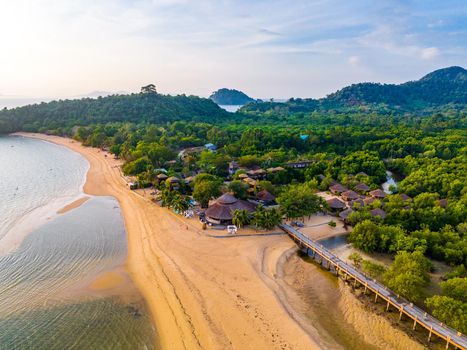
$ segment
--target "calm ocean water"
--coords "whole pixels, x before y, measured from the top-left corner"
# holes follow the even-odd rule
[[[0,238],[0,281],[0,349],[153,349],[154,332],[144,301],[121,268],[124,263],[127,252],[126,237],[121,213],[117,201],[110,197],[93,197],[80,207],[62,215],[54,215],[55,211],[79,195],[88,165],[82,157],[64,148],[38,140],[16,137],[0,137]],[[118,269],[126,282],[119,288],[104,291],[92,289],[88,286],[101,274]],[[13,240],[18,235],[24,237]]]

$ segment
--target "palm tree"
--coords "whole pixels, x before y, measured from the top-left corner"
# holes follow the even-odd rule
[[[233,213],[232,219],[232,223],[238,227],[240,228],[246,225],[250,222],[250,214],[245,210],[235,210]]]
[[[173,196],[171,204],[173,210],[178,213],[182,213],[189,209],[190,208],[190,204],[186,199],[186,198],[182,196],[178,193],[177,193]]]

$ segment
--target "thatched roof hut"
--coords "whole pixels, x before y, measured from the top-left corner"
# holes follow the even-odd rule
[[[377,189],[370,192],[369,193],[370,196],[377,199],[383,199],[387,196],[386,195],[381,189]]]
[[[377,208],[372,210],[371,209],[370,214],[374,217],[378,216],[381,217],[382,219],[386,218],[387,215],[385,211],[379,208]]]
[[[371,189],[370,188],[367,184],[363,183],[359,183],[355,186],[355,190],[356,190],[363,193],[367,192]]]
[[[412,199],[411,197],[404,193],[400,194],[399,193],[399,197],[404,201],[411,201]]]
[[[359,195],[355,192],[351,190],[349,190],[342,193],[341,194],[342,198],[346,201],[348,201],[355,200],[359,198]]]
[[[353,211],[351,208],[345,210],[340,213],[339,212],[339,216],[342,220],[346,221],[348,217]]]
[[[180,179],[174,176],[172,176],[168,178],[167,179],[166,181],[172,184],[180,183]]]
[[[345,203],[340,200],[336,198],[332,198],[326,201],[330,209],[335,210],[341,210],[345,208]]]
[[[331,192],[331,193],[336,194],[340,194],[348,190],[347,187],[344,186],[338,183],[337,183],[333,185],[329,188]]]
[[[260,191],[256,194],[256,198],[260,201],[266,203],[272,203],[274,202],[276,197],[266,190],[265,189]]]
[[[358,206],[358,207],[363,208],[365,205],[365,203],[363,199],[362,198],[358,198],[358,199],[353,200],[349,202],[349,206],[350,208],[354,208]]]
[[[240,174],[238,176],[239,179],[243,179],[248,178],[248,175],[244,173]]]
[[[167,179],[168,177],[166,174],[162,173],[161,173],[156,176],[158,180],[163,181]]]
[[[226,224],[231,223],[234,210],[245,210],[249,212],[255,212],[256,205],[247,201],[238,199],[233,196],[233,195],[226,193],[214,201],[205,212],[206,217],[208,221],[219,224]]]

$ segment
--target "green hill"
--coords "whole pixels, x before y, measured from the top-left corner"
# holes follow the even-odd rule
[[[0,111],[0,133],[4,133],[22,130],[27,131],[45,131],[60,128],[68,128],[79,125],[101,124],[111,122],[125,122],[163,124],[179,120],[208,122],[215,123],[229,118],[230,114],[222,109],[211,100],[194,96],[187,96],[183,95],[173,96],[154,93],[142,93],[127,95],[116,95],[94,99],[90,98],[71,100],[63,100],[25,106],[9,110],[5,109]]]
[[[450,67],[432,72],[419,80],[397,85],[393,84],[364,83],[354,84],[344,88],[321,99],[291,99],[284,104],[276,103],[264,103],[250,104],[244,107],[240,112],[253,113],[263,113],[271,111],[286,113],[319,111],[323,112],[330,111],[348,112],[355,111],[362,112],[362,111],[390,113],[425,112],[429,113],[444,108],[465,108],[467,104],[467,70],[461,67]]]
[[[223,88],[214,92],[209,98],[219,105],[242,105],[256,101],[244,93],[240,91],[233,89],[229,89]]]

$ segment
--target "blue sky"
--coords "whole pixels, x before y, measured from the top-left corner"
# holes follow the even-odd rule
[[[0,0],[0,40],[2,47],[0,58],[0,96],[40,96],[61,97],[81,95],[95,90],[108,91],[137,91],[143,84],[156,83],[159,92],[195,94],[205,96],[217,88],[228,87],[240,89],[255,97],[321,97],[351,83],[366,81],[394,83],[417,79],[435,69],[452,65],[467,67],[467,5],[465,1],[422,1],[348,0],[295,1],[163,0]]]

